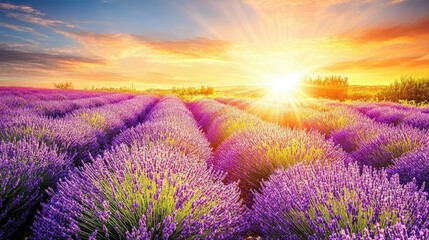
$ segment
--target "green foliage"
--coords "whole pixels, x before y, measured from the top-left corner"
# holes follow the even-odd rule
[[[382,90],[387,86],[379,85],[374,86],[356,85],[351,85],[348,87],[347,96],[347,100],[365,100],[363,101],[370,100],[377,100],[378,94],[381,90]]]
[[[90,113],[88,112],[84,112],[79,115],[79,117],[82,119],[88,124],[91,126],[95,127],[102,130],[107,130],[106,121],[105,117],[100,114],[101,113],[94,112]]]
[[[327,199],[322,203],[311,199],[311,205],[307,212],[300,210],[291,210],[288,217],[289,217],[295,222],[297,227],[296,232],[297,234],[306,236],[315,234],[315,232],[311,225],[305,220],[308,217],[315,219],[322,218],[324,221],[329,223],[335,221],[340,227],[342,229],[350,228],[351,232],[355,233],[364,232],[365,228],[368,228],[367,223],[371,222],[371,218],[375,215],[375,209],[372,207],[364,207],[360,201],[357,192],[351,189],[343,188],[345,189],[341,189],[342,195],[336,196],[332,193],[327,193]],[[380,227],[383,228],[387,227],[387,220],[391,220],[392,224],[398,222],[397,212],[389,209],[384,209],[379,213],[380,223]],[[348,212],[353,205],[354,211],[358,214],[354,216]],[[323,224],[316,222],[316,226],[323,228]],[[333,233],[327,230],[327,237]],[[331,215],[338,216],[338,219],[333,219]],[[373,224],[370,229],[375,230],[375,226]]]
[[[61,83],[55,83],[53,84],[56,89],[68,90],[73,89],[74,89],[72,82],[68,81]]]
[[[186,88],[182,87],[184,88],[173,87],[171,90],[172,93],[178,95],[211,95],[215,92],[213,87],[211,86],[201,86],[200,88],[190,87]]]
[[[92,86],[91,90],[96,91],[100,91],[117,92],[139,92],[134,85],[129,86],[131,87],[124,86],[118,87],[98,87]]]
[[[386,100],[398,102],[402,100],[411,101],[418,103],[422,103],[429,102],[429,77],[417,78],[407,76],[403,76],[398,80],[397,80],[389,86],[384,89],[378,94],[378,98]]]
[[[333,99],[337,99],[341,101],[345,100],[347,96],[347,92],[349,85],[347,77],[337,76],[331,75],[333,76],[326,76],[323,78],[319,76],[315,78],[307,77],[303,80],[303,89],[305,93],[311,96],[316,97],[328,98]]]

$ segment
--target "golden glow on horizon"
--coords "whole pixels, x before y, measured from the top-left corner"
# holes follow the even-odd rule
[[[251,85],[266,86],[270,89],[270,95],[279,100],[285,95],[301,95],[294,79],[296,72],[311,76],[340,75],[349,77],[350,84],[378,85],[391,83],[402,75],[427,76],[429,49],[427,45],[429,38],[429,32],[424,30],[429,22],[427,18],[408,19],[404,22],[392,21],[373,22],[384,9],[399,5],[407,1],[387,0],[383,4],[375,3],[381,1],[363,1],[369,8],[362,12],[360,3],[353,1],[334,0],[330,1],[318,1],[245,0],[239,1],[205,1],[204,5],[221,18],[208,17],[196,5],[186,4],[179,11],[201,28],[192,35],[175,38],[163,38],[162,35],[141,34],[111,31],[99,32],[84,28],[74,31],[56,27],[55,34],[60,34],[75,44],[61,48],[46,49],[36,44],[25,45],[19,44],[13,45],[13,51],[3,51],[2,56],[7,67],[0,73],[0,85],[16,85],[42,87],[52,87],[54,82],[71,81],[76,88],[135,86],[137,89],[199,86],[208,84],[215,87]],[[350,8],[333,11],[339,2],[349,3]]]

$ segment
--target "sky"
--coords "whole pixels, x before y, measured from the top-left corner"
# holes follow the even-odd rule
[[[348,76],[350,84],[373,85],[389,84],[401,76],[429,77],[429,0],[140,0],[72,0],[0,1],[0,85],[43,87],[53,87],[53,83],[71,81],[76,88],[133,86],[137,88],[163,88],[207,85],[222,86],[258,85],[267,83],[280,77],[297,76],[337,75]]]

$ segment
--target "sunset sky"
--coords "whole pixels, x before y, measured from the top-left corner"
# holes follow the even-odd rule
[[[133,85],[138,88],[211,85],[215,86],[264,84],[279,76],[297,75],[347,75],[351,84],[388,84],[402,75],[429,76],[429,0],[145,0],[68,0],[10,1],[4,2],[0,1],[0,85],[12,85],[42,87],[52,87],[54,82],[72,81],[76,88],[110,86],[116,87]]]

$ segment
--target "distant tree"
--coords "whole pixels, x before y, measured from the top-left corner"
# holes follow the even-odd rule
[[[303,81],[303,85],[304,91],[309,95],[315,97],[320,97],[324,98],[337,99],[343,102],[346,98],[349,85],[347,77],[340,76],[336,76],[326,76],[323,78],[319,76],[315,78],[306,77]]]
[[[56,89],[68,90],[69,89],[74,89],[73,86],[72,82],[68,81],[61,83],[55,83],[53,84]]]
[[[206,90],[205,95],[211,95],[215,93],[215,91],[213,87],[209,85],[210,86],[207,86]]]
[[[174,94],[183,96],[184,95],[209,95],[214,94],[215,91],[213,87],[209,86],[201,86],[200,88],[192,87],[186,87],[188,88],[181,87],[183,88],[176,87],[172,87],[171,92],[172,93]]]
[[[403,76],[398,80],[396,80],[390,85],[378,93],[378,98],[380,99],[392,101],[396,101],[397,102],[401,100],[413,101],[419,103],[429,102],[429,77],[418,78],[414,78],[409,76]]]
[[[201,86],[200,90],[200,94],[207,95],[206,92],[207,92],[207,88],[205,86]]]

